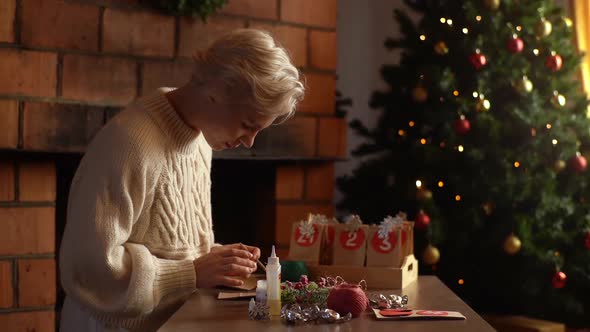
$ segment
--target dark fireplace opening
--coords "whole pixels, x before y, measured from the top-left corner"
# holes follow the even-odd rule
[[[275,232],[275,174],[276,164],[270,161],[224,159],[214,159],[211,172],[212,184],[211,200],[212,204],[212,215],[216,242],[226,244],[241,242],[258,246],[263,252],[263,258],[270,253],[270,247],[274,244]],[[82,156],[78,154],[66,154],[56,156],[57,197],[56,202],[56,257],[59,265],[59,249],[67,215],[67,201],[71,182],[78,166]],[[57,295],[56,308],[59,313],[61,309],[65,295],[61,286],[58,268],[57,275]]]

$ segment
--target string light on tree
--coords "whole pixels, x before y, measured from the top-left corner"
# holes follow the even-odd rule
[[[436,53],[440,55],[444,55],[448,54],[449,50],[449,49],[444,41],[439,41],[434,45],[434,49]]]
[[[479,112],[485,112],[490,110],[491,106],[491,104],[489,100],[487,100],[483,94],[479,94],[478,98],[476,105],[476,111]]]

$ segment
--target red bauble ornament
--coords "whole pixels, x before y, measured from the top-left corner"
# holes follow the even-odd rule
[[[482,68],[486,65],[487,61],[486,57],[478,51],[477,50],[475,54],[470,55],[469,60],[473,66],[476,70],[480,70]]]
[[[420,210],[416,216],[415,219],[415,227],[419,229],[426,229],[430,223],[430,217],[425,213],[421,210]]]
[[[586,234],[585,241],[585,247],[588,249],[590,249],[590,232],[589,230]]]
[[[587,166],[587,161],[585,157],[580,154],[577,154],[577,155],[571,158],[570,161],[570,166],[575,172],[580,173],[586,170]]]
[[[557,272],[556,272],[552,280],[552,286],[557,289],[560,289],[564,287],[566,282],[567,277],[565,273],[561,271]]]
[[[455,129],[456,133],[460,135],[464,135],[468,133],[469,132],[471,127],[470,124],[470,123],[466,118],[462,117],[461,118],[455,121]]]
[[[552,55],[548,56],[545,63],[545,66],[549,69],[554,72],[558,71],[562,68],[563,62],[563,60],[561,56],[557,54],[552,53]]]
[[[516,36],[513,36],[513,37],[509,39],[506,46],[507,46],[508,51],[515,54],[518,53],[522,52],[524,48],[524,41]]]

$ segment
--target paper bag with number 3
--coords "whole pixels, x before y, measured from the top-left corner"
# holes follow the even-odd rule
[[[344,224],[334,225],[335,235],[335,239],[333,249],[333,265],[364,266],[366,253],[366,245],[368,229],[368,225],[363,225],[361,220],[358,216],[354,215]]]
[[[289,260],[295,260],[304,261],[317,264],[319,263],[321,250],[323,229],[324,225],[312,221],[310,217],[307,220],[292,224],[292,228],[289,252]]]
[[[405,253],[405,248],[407,244],[407,231],[403,230],[404,220],[399,214],[395,217],[388,216],[378,225],[371,225],[369,232],[369,236],[367,252],[367,266],[378,267],[393,267],[398,268],[401,266]],[[402,229],[405,235],[402,240]]]

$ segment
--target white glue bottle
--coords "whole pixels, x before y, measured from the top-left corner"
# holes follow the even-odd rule
[[[279,258],[276,256],[275,247],[273,244],[271,256],[268,259],[266,267],[267,291],[267,305],[269,306],[270,316],[280,316],[281,306],[281,292],[280,288],[281,278],[281,266],[279,263]]]

